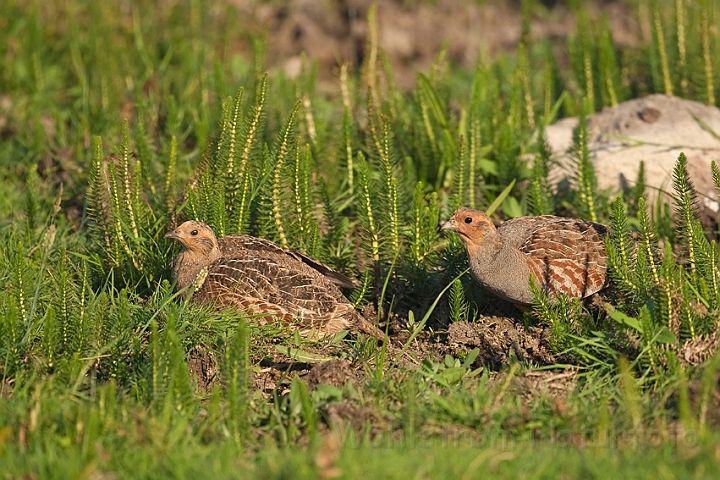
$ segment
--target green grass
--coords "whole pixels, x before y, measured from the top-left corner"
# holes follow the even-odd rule
[[[571,39],[556,60],[548,42],[523,39],[519,48],[469,70],[447,64],[441,53],[431,71],[418,73],[416,88],[406,93],[394,87],[391,68],[370,40],[364,66],[337,79],[347,96],[317,93],[317,72],[309,58],[297,79],[265,74],[263,39],[253,38],[235,10],[198,0],[168,4],[153,2],[32,2],[8,0],[0,3],[0,256],[0,468],[6,477],[192,477],[422,477],[603,478],[610,471],[630,477],[717,477],[720,437],[717,396],[719,356],[714,339],[720,316],[720,257],[715,232],[705,232],[694,214],[695,192],[682,155],[674,172],[675,205],[647,212],[641,187],[613,200],[598,190],[582,127],[575,136],[577,171],[567,194],[553,194],[546,174],[551,163],[541,128],[562,116],[590,113],[638,95],[667,91],[714,105],[720,42],[715,23],[719,13],[715,2],[636,2],[653,19],[651,40],[633,49],[616,48],[607,24],[578,8],[579,38]],[[519,332],[550,331],[548,347],[561,365],[518,359],[509,344],[501,365],[483,350],[450,346],[444,333],[452,321],[487,321],[496,307],[467,275],[465,254],[457,237],[441,238],[437,226],[462,204],[489,210],[500,220],[526,214],[559,214],[596,219],[613,227],[607,246],[614,289],[613,306],[593,307],[566,298],[550,299],[538,292],[534,313],[514,318]],[[261,236],[312,255],[361,282],[350,298],[359,308],[370,305],[382,322],[393,319],[394,346],[360,336],[310,342],[273,324],[259,327],[233,312],[215,312],[181,301],[169,285],[169,264],[178,248],[162,236],[169,227],[190,217],[206,221],[221,235],[241,232]],[[359,376],[346,385],[312,387],[295,373],[327,357],[346,360]],[[201,359],[217,371],[206,386],[194,376]],[[245,42],[253,58],[233,53],[237,41]],[[524,25],[535,8],[526,2]],[[712,175],[720,190],[720,174],[714,165]]]

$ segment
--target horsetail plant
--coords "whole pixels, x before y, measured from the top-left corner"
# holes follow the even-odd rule
[[[246,121],[246,125],[243,137],[244,143],[240,158],[240,163],[236,176],[237,182],[234,186],[240,190],[240,196],[238,201],[236,201],[232,208],[235,222],[235,227],[238,232],[243,231],[247,228],[247,223],[250,211],[249,187],[251,183],[250,179],[252,174],[250,162],[252,152],[258,142],[259,132],[263,128],[265,115],[264,111],[267,98],[268,82],[268,76],[266,72],[257,88],[255,105],[251,110]]]
[[[243,151],[243,156],[241,161],[238,157],[240,127],[244,90],[241,86],[232,102],[229,98],[223,106],[222,126],[219,140],[216,148],[218,168],[225,177],[224,182],[227,187],[225,193],[225,200],[223,204],[233,206],[237,195],[240,189],[241,175],[240,169],[243,168],[243,164],[238,164],[238,159],[242,162],[247,161]],[[223,235],[224,231],[219,232]]]
[[[313,221],[312,200],[310,179],[311,171],[311,162],[312,154],[310,145],[306,144],[303,149],[300,145],[296,144],[293,155],[291,156],[293,177],[292,178],[291,190],[293,195],[292,202],[294,206],[295,217],[293,223],[294,229],[297,233],[298,239],[298,243],[304,251],[310,254],[314,254],[314,249],[317,245],[317,224]]]
[[[437,239],[438,233],[439,214],[440,214],[438,197],[436,192],[432,193],[427,201],[424,199],[424,185],[418,181],[413,197],[412,218],[412,232],[410,236],[410,248],[415,266],[420,267],[423,263],[427,262],[427,257],[432,251]]]
[[[471,321],[471,312],[470,305],[465,296],[465,291],[463,287],[460,278],[456,278],[452,281],[448,296],[449,313],[450,321],[451,322]]]
[[[651,280],[656,285],[660,285],[657,260],[658,255],[657,248],[658,243],[654,225],[650,220],[647,211],[644,198],[640,197],[638,203],[638,212],[639,228],[641,248],[643,252],[643,257],[652,276]],[[640,265],[641,270],[644,265]]]
[[[471,114],[469,129],[468,172],[468,203],[471,208],[476,208],[476,194],[475,187],[477,179],[477,173],[482,155],[486,149],[482,149],[481,140],[481,133],[480,120]]]
[[[578,29],[576,35],[568,36],[568,50],[573,67],[574,74],[585,101],[586,113],[593,113],[597,107],[595,71],[596,59],[596,51],[595,42],[589,20],[586,12],[583,10],[578,12],[577,23]]]
[[[282,173],[285,160],[291,149],[294,149],[294,130],[295,122],[300,106],[299,100],[295,105],[288,118],[278,137],[278,141],[272,159],[272,216],[279,241],[282,246],[287,247],[288,243],[285,233],[282,218],[281,196],[282,186]]]
[[[31,166],[26,176],[26,180],[27,189],[25,197],[25,215],[26,219],[25,224],[27,228],[26,231],[27,237],[30,238],[35,234],[35,230],[38,226],[39,207],[37,193],[40,187],[40,181],[37,170],[37,166]]]
[[[432,164],[436,163],[440,164],[440,146],[435,134],[434,128],[430,118],[430,108],[429,104],[431,101],[430,96],[433,94],[432,87],[427,79],[419,73],[417,75],[418,83],[423,87],[417,95],[419,107],[421,122],[423,129],[425,144],[428,148],[427,149],[431,154],[431,160],[427,159],[425,154],[421,155],[420,159],[419,172],[421,181],[428,181],[428,173]],[[424,150],[421,146],[420,151]]]
[[[549,215],[554,213],[553,196],[548,179],[551,153],[547,144],[545,133],[544,125],[540,125],[538,132],[537,145],[537,150],[533,164],[530,185],[528,189],[528,205],[529,213],[533,215]]]
[[[517,74],[517,79],[520,87],[522,102],[524,106],[525,119],[529,128],[534,129],[535,125],[534,102],[532,96],[530,68],[530,14],[531,16],[530,3],[528,0],[524,0],[521,4],[521,35],[517,55],[518,59]]]
[[[662,74],[662,91],[667,95],[673,96],[673,83],[671,78],[668,55],[665,38],[664,27],[662,19],[662,14],[658,0],[650,0],[650,9],[652,33],[652,43],[658,56],[658,61]]]
[[[600,35],[600,39],[598,47],[599,53],[599,61],[600,65],[599,72],[602,77],[601,81],[602,85],[602,90],[603,104],[614,106],[624,99],[621,96],[618,91],[621,85],[619,70],[610,28],[606,25]]]
[[[174,134],[171,138],[169,150],[167,154],[167,160],[165,178],[164,189],[163,189],[167,211],[174,217],[174,212],[176,192],[177,174],[177,167],[178,151],[177,138]]]
[[[684,153],[681,153],[675,165],[673,172],[673,185],[676,196],[676,219],[678,226],[677,231],[684,246],[687,257],[687,263],[690,267],[691,277],[694,284],[697,284],[697,271],[695,235],[695,230],[700,227],[696,219],[696,192],[688,173],[687,168],[687,159]]]
[[[360,151],[357,158],[359,198],[358,205],[358,216],[369,241],[364,244],[369,246],[368,250],[374,265],[378,270],[380,261],[380,241],[378,229],[375,218],[375,203],[373,199],[375,198],[376,186],[373,178],[369,163],[365,158],[364,154]]]
[[[606,241],[606,248],[609,271],[619,289],[633,296],[637,295],[641,290],[637,276],[637,268],[634,242],[631,236],[625,206],[620,195],[612,202],[610,215],[611,221],[611,234]]]
[[[588,147],[589,135],[586,114],[582,114],[579,118],[579,123],[573,133],[573,153],[576,163],[576,179],[583,213],[594,222],[598,222],[598,217],[596,205],[597,180],[595,174],[594,167],[590,159],[589,146]]]
[[[711,0],[701,0],[700,5],[700,36],[702,44],[703,61],[705,81],[706,100],[708,105],[715,105],[716,101],[715,96],[713,65],[714,55],[713,57],[711,42],[711,24],[710,19],[712,12]]]
[[[343,139],[343,143],[341,157],[345,159],[346,180],[349,191],[352,194],[354,190],[354,171],[353,156],[354,134],[352,112],[352,107],[350,103],[350,99],[347,72],[347,63],[343,63],[340,76],[343,104],[343,121],[342,125]]]
[[[687,14],[686,9],[685,0],[675,0],[675,20],[678,57],[679,69],[679,79],[680,89],[682,96],[687,97],[689,92],[689,85],[687,65],[686,25],[686,18]]]
[[[140,177],[136,162],[135,174],[131,174],[130,167],[131,159],[129,125],[127,119],[123,119],[121,130],[122,133],[120,162],[119,166],[122,184],[122,199],[124,200],[122,208],[126,213],[134,240],[139,239],[138,222],[136,218],[136,212],[139,212],[138,204],[139,192],[137,181]],[[117,202],[121,200],[118,197]]]
[[[454,174],[453,182],[454,192],[453,208],[456,209],[466,204],[466,194],[467,174],[467,161],[468,153],[466,147],[466,137],[462,135],[459,137],[458,154],[454,166]]]

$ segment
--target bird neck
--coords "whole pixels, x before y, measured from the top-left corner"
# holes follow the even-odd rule
[[[475,251],[475,257],[468,251],[470,258],[475,260],[471,265],[473,276],[486,288],[496,295],[507,300],[528,303],[532,302],[532,297],[528,297],[525,293],[525,282],[529,280],[530,271],[522,253],[508,242],[498,232],[494,232],[485,238],[483,242]],[[523,288],[515,288],[518,284]]]
[[[476,242],[469,238],[463,238],[466,250],[469,258],[475,258],[479,256],[485,259],[495,259],[501,251],[507,246],[497,231],[493,230],[486,233]]]
[[[525,274],[521,264],[521,253],[514,247],[507,242],[498,232],[494,231],[487,234],[480,245],[467,245],[468,257],[473,260],[473,269],[477,275],[483,277],[483,281],[497,277],[497,271],[514,272]]]
[[[223,254],[216,243],[211,250],[203,252],[196,250],[183,249],[174,261],[172,271],[172,278],[176,285],[176,291],[186,288],[196,279],[201,270],[220,258]],[[187,294],[183,292],[183,297]]]

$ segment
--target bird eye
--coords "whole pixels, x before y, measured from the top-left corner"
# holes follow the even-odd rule
[[[198,230],[195,229],[190,232],[190,233],[193,237],[194,236],[198,235]]]
[[[466,224],[471,224],[473,220],[472,217],[465,217],[464,222]]]

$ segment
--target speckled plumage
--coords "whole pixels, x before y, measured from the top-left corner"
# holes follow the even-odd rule
[[[497,228],[483,212],[467,208],[460,208],[442,229],[455,231],[463,241],[467,252],[473,277],[488,290],[502,298],[521,305],[532,304],[533,297],[529,281],[531,273],[540,287],[549,293],[564,293],[577,298],[583,298],[595,293],[604,287],[607,281],[607,260],[603,240],[607,233],[607,226],[578,219],[550,216],[522,217],[509,220]]]
[[[258,322],[265,322],[274,316],[299,329],[302,335],[314,333],[320,336],[339,332],[343,330],[360,331],[382,338],[382,333],[363,318],[343,295],[338,286],[353,287],[352,280],[309,257],[281,247],[267,240],[245,235],[232,235],[217,239],[211,228],[201,222],[189,221],[166,233],[166,237],[176,239],[182,243],[184,248],[174,261],[172,275],[178,292],[196,282],[191,300],[197,303],[236,307],[248,314],[255,315]]]
[[[263,255],[276,255],[280,258],[283,259],[288,257],[303,263],[320,273],[338,287],[347,288],[353,288],[357,285],[352,279],[332,269],[319,261],[294,250],[286,249],[268,240],[247,235],[231,235],[217,239],[219,247],[224,256],[233,257],[237,252],[244,251],[253,251],[261,253]]]

